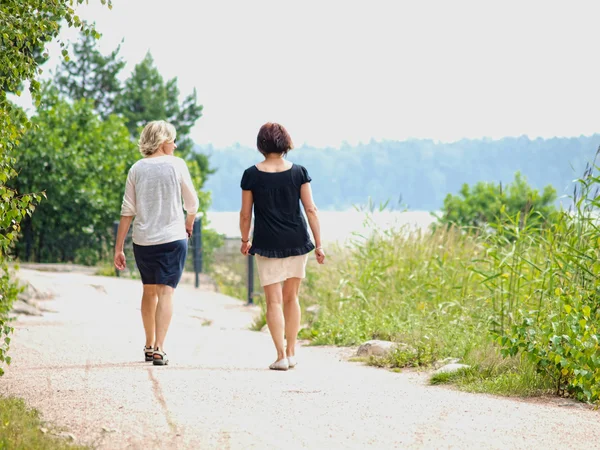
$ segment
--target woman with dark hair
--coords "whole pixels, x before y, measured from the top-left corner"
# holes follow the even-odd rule
[[[267,324],[277,351],[277,359],[269,368],[275,370],[287,370],[296,366],[295,349],[301,314],[298,298],[300,284],[305,275],[308,253],[314,249],[317,263],[324,264],[325,255],[321,246],[320,227],[310,185],[311,178],[303,166],[289,162],[283,159],[293,147],[290,136],[283,126],[275,123],[267,123],[260,128],[257,138],[258,151],[265,157],[263,161],[245,170],[241,180],[242,196],[242,205],[240,213],[241,253],[255,255],[260,282],[265,292],[267,311]],[[303,205],[316,245],[311,242],[306,222],[300,208],[300,200]],[[252,243],[249,241],[253,207],[254,211],[254,230]]]

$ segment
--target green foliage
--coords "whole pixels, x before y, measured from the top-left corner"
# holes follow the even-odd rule
[[[575,208],[556,212],[551,224],[543,226],[517,210],[511,215],[507,213],[494,226],[494,233],[464,233],[454,227],[441,227],[432,232],[415,233],[405,229],[386,231],[375,230],[372,236],[355,240],[351,246],[333,250],[328,265],[322,267],[308,266],[307,286],[302,290],[303,303],[320,303],[321,311],[303,335],[317,344],[355,345],[370,339],[386,339],[406,344],[386,359],[372,360],[373,364],[394,367],[423,365],[447,356],[460,358],[473,368],[459,375],[441,376],[439,381],[455,382],[469,390],[504,393],[543,393],[553,386],[556,393],[589,402],[600,401],[600,306],[597,299],[600,288],[600,229],[597,219],[600,206],[600,176],[590,168],[579,182],[573,198]],[[503,356],[512,364],[488,363]]]
[[[169,121],[176,127],[178,134],[178,151],[187,159],[192,149],[193,143],[187,137],[192,128],[201,116],[203,107],[197,103],[196,89],[179,104],[179,96],[180,92],[177,83],[177,78],[165,81],[155,65],[151,54],[147,53],[144,59],[136,65],[130,77],[126,80],[123,88],[115,103],[115,112],[123,116],[131,135],[137,138],[142,128],[148,121],[161,119]],[[206,169],[209,164],[206,160]]]
[[[80,41],[73,46],[73,59],[64,61],[60,67],[55,82],[60,91],[73,101],[84,99],[93,99],[95,109],[105,119],[111,114],[117,114],[123,118],[132,138],[136,141],[144,125],[149,121],[162,119],[170,122],[176,127],[178,135],[178,153],[192,165],[190,169],[199,190],[202,188],[207,176],[214,172],[210,167],[206,155],[192,151],[193,143],[188,135],[197,121],[202,115],[202,105],[198,104],[196,89],[179,103],[180,92],[177,83],[177,78],[165,81],[155,65],[150,52],[136,67],[123,85],[117,77],[126,64],[119,55],[120,46],[108,55],[102,55],[97,48],[96,42],[86,34],[82,34]]]
[[[257,295],[254,299],[254,304],[260,307],[260,312],[254,319],[250,327],[251,330],[256,331],[261,331],[267,325],[266,314],[266,302],[263,295]]]
[[[130,77],[126,80],[123,92],[117,99],[116,110],[124,117],[128,128],[132,136],[138,136],[140,130],[150,118],[167,120],[175,125],[181,135],[187,134],[192,126],[201,115],[202,106],[196,104],[196,95],[195,91],[187,98],[183,105],[179,105],[179,91],[176,78],[165,82],[162,76],[154,64],[151,54],[147,53],[144,59],[136,65]]]
[[[434,233],[412,232],[407,229],[383,231],[375,230],[372,236],[355,240],[348,248],[330,249],[329,264],[319,267],[309,263],[306,286],[302,291],[304,302],[321,304],[323,309],[311,326],[314,344],[358,345],[371,338],[403,342],[414,349],[415,365],[421,365],[428,359],[427,355],[460,357],[467,353],[472,341],[464,337],[479,334],[486,327],[477,319],[485,315],[477,299],[484,291],[472,272],[465,270],[465,263],[480,252],[479,241],[453,230],[438,230]],[[401,362],[405,355],[398,354],[398,365],[409,365]]]
[[[17,288],[8,271],[7,260],[7,252],[19,233],[21,220],[33,213],[36,204],[41,198],[39,194],[34,193],[24,194],[7,186],[18,176],[14,169],[15,149],[28,124],[25,114],[7,99],[8,93],[20,94],[24,82],[29,80],[30,90],[35,101],[39,102],[40,85],[37,78],[41,71],[39,64],[47,56],[43,53],[46,43],[58,35],[61,25],[64,21],[71,27],[79,27],[83,32],[95,34],[94,28],[84,25],[75,14],[73,8],[73,4],[81,4],[84,0],[64,0],[48,2],[42,2],[35,0],[3,0],[0,5],[0,209],[0,363],[11,362],[7,354],[11,329],[7,324],[7,314],[17,294]]]
[[[104,121],[95,111],[93,101],[80,100],[71,104],[59,98],[55,89],[48,87],[43,94],[43,100],[32,122],[34,126],[24,137],[20,145],[16,168],[20,174],[12,186],[20,192],[36,192],[45,191],[48,200],[42,203],[37,210],[35,216],[26,218],[23,224],[23,237],[16,246],[15,255],[23,260],[34,260],[38,262],[72,261],[85,264],[94,264],[105,255],[112,245],[112,223],[118,215],[122,199],[122,185],[128,169],[139,156],[134,144],[128,139],[128,131],[119,117],[111,116]]]
[[[502,184],[480,182],[472,187],[464,183],[459,195],[448,194],[445,198],[441,216],[438,221],[443,224],[451,224],[463,227],[484,228],[489,224],[502,220],[507,217],[513,217],[520,213],[520,217],[528,217],[535,222],[549,220],[555,212],[554,203],[556,199],[556,190],[551,186],[546,186],[541,194],[538,190],[531,188],[521,174],[517,172],[513,183],[509,184],[503,189]]]
[[[506,294],[496,298],[504,304],[509,303],[511,314],[493,329],[504,355],[515,355],[521,353],[534,363],[538,371],[553,381],[557,394],[570,395],[584,401],[597,402],[600,398],[600,313],[598,299],[600,288],[600,271],[598,243],[600,239],[600,230],[597,221],[600,198],[598,191],[600,176],[590,168],[579,182],[579,188],[574,194],[575,208],[571,211],[565,211],[551,227],[539,236],[519,236],[512,254],[507,258],[507,248],[501,256],[506,262],[502,270],[502,275],[508,283],[504,285]],[[487,276],[486,283],[492,290],[499,289],[494,284],[497,277]],[[524,243],[524,248],[518,248],[518,243]]]
[[[489,364],[483,364],[479,363],[469,368],[459,370],[454,372],[433,374],[430,380],[431,385],[454,384],[469,392],[496,394],[510,396],[529,397],[552,392],[551,380],[538,373],[533,365],[526,360],[521,360],[517,358],[512,358],[499,363]]]
[[[379,367],[393,368],[398,368],[430,366],[440,359],[439,350],[439,346],[430,340],[421,340],[410,345],[401,345],[393,349],[388,356],[371,356],[366,360],[367,364]]]
[[[93,101],[95,111],[104,119],[114,112],[114,102],[116,97],[122,90],[121,82],[118,78],[118,74],[124,67],[126,63],[119,55],[120,46],[105,57],[97,48],[96,38],[88,34],[82,34],[80,41],[73,45],[71,58],[63,60],[58,69],[55,83],[61,93],[74,101],[85,99]]]
[[[52,435],[59,430],[48,430],[45,434],[42,430],[46,425],[42,421],[38,411],[28,408],[23,400],[15,398],[4,398],[0,397],[0,449],[23,450],[42,450],[85,449],[85,447],[72,445],[63,438]]]
[[[203,224],[202,237],[202,251],[204,271],[209,271],[214,264],[215,260],[215,254],[216,250],[222,247],[224,243],[223,235],[218,234],[214,229],[205,229],[205,226]]]
[[[214,170],[210,168],[208,157],[204,154],[193,151],[193,143],[189,136],[190,131],[202,114],[203,106],[198,104],[195,90],[180,103],[179,98],[180,92],[175,78],[165,82],[155,65],[150,52],[136,67],[123,85],[117,76],[124,67],[124,63],[119,54],[119,48],[105,56],[100,53],[95,42],[86,35],[82,35],[80,41],[73,46],[73,60],[66,61],[61,65],[56,81],[60,91],[73,101],[84,99],[93,99],[95,109],[105,120],[113,113],[123,118],[133,140],[137,140],[144,125],[149,121],[162,119],[170,122],[177,128],[177,154],[186,160],[192,179],[197,190],[200,203],[199,211],[206,212],[211,204],[211,193],[203,188],[204,184]],[[205,259],[209,260],[219,241],[208,228],[209,224],[205,217],[203,224],[204,250]]]
[[[204,154],[193,151],[193,143],[188,134],[202,114],[203,107],[197,103],[196,89],[179,104],[179,90],[176,77],[165,82],[155,65],[150,52],[145,57],[134,69],[115,101],[115,112],[123,117],[132,137],[137,138],[142,128],[148,121],[163,119],[173,124],[177,130],[178,135],[177,144],[177,153],[187,161],[191,176],[199,195],[201,211],[206,211],[210,204],[210,193],[202,190],[207,177],[214,172],[209,166],[208,157]]]
[[[244,301],[247,297],[246,268],[246,258],[242,259],[236,255],[228,261],[218,260],[210,266],[208,271],[215,282],[220,292],[224,294]]]
[[[3,0],[0,6],[0,73],[0,106],[4,109],[6,105],[6,92],[20,93],[24,80],[30,81],[30,88],[34,97],[39,91],[39,83],[36,79],[40,72],[39,63],[39,52],[44,49],[46,44],[58,35],[63,20],[71,27],[77,27],[87,34],[98,35],[95,30],[81,21],[73,9],[74,4],[82,4],[86,0],[66,0],[47,2],[41,2],[33,0]],[[63,54],[67,56],[66,49]]]

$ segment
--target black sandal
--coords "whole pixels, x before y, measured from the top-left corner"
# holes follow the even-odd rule
[[[161,351],[157,348],[156,348],[153,353],[153,365],[157,365],[161,366],[166,365],[168,364],[169,360],[165,352]]]
[[[145,347],[144,345],[144,349],[145,361],[148,362],[153,360],[153,354],[154,350],[152,346],[148,347]]]

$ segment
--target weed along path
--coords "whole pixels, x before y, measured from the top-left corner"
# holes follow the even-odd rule
[[[82,273],[56,273],[22,269],[19,276],[41,291],[53,293],[54,298],[40,302],[47,311],[41,316],[18,316],[10,352],[14,362],[0,381],[0,395],[17,395],[41,411],[50,428],[72,433],[76,442],[102,449],[279,449],[302,448],[319,449],[342,448],[524,448],[600,448],[600,413],[580,404],[560,399],[525,401],[465,393],[427,384],[428,375],[411,372],[395,373],[347,361],[350,349],[304,347],[298,348],[298,367],[285,373],[267,370],[274,353],[269,335],[247,330],[256,311],[227,296],[181,284],[176,295],[176,309],[166,347],[172,362],[166,367],[155,367],[142,361],[143,333],[139,314],[140,281],[90,276]]]

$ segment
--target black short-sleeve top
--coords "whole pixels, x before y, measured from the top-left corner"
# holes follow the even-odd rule
[[[241,189],[252,191],[254,204],[254,230],[250,254],[256,254],[271,258],[282,258],[306,254],[315,248],[309,236],[306,220],[301,212],[300,203],[300,189],[303,184],[311,181],[309,174],[303,166],[294,163],[291,168],[282,172],[271,173],[260,171],[256,166],[252,166],[244,171],[241,181]]]

